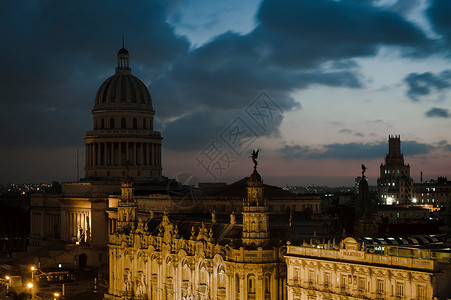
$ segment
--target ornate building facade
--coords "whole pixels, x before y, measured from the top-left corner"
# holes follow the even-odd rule
[[[243,224],[236,223],[235,215],[231,213],[229,222],[219,222],[213,213],[210,222],[202,222],[194,216],[193,220],[189,220],[189,215],[182,218],[171,218],[165,213],[162,218],[152,218],[145,220],[136,217],[137,203],[133,195],[132,182],[122,183],[122,193],[117,212],[117,229],[110,234],[109,251],[109,289],[105,299],[286,299],[286,279],[285,262],[283,256],[284,247],[270,237],[270,229],[266,202],[263,193],[263,182],[255,169],[248,181],[248,195],[243,201]]]
[[[410,165],[404,163],[404,157],[401,151],[401,143],[400,136],[393,136],[389,135],[389,151],[385,158],[385,164],[380,164],[380,176],[377,180],[378,195],[382,204],[392,205],[401,204],[411,204],[412,198],[412,192],[413,180],[410,176]]]
[[[451,254],[443,244],[447,238],[429,237],[431,244],[436,244],[430,248],[419,246],[427,238],[407,239],[394,238],[382,239],[375,239],[367,238],[359,240],[349,237],[339,243],[312,241],[308,243],[304,242],[301,246],[288,246],[286,254],[288,279],[287,289],[288,299],[299,300],[315,299],[319,300],[328,299],[416,299],[424,300],[429,299],[447,299],[451,292],[449,281],[451,274]],[[445,247],[441,249],[436,246],[441,243]]]

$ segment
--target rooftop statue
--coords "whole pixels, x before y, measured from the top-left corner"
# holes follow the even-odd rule
[[[252,158],[252,162],[254,163],[254,169],[255,171],[258,164],[258,162],[256,160],[258,157],[259,150],[255,151],[254,149],[252,153],[249,157]]]

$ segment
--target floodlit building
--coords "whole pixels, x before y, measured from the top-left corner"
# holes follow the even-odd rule
[[[201,217],[194,215],[176,216],[170,217],[166,214],[159,218],[140,219],[137,215],[137,205],[132,182],[123,181],[121,198],[118,204],[117,219],[117,229],[109,235],[109,289],[105,299],[286,299],[286,282],[285,261],[283,257],[283,246],[278,239],[283,235],[274,234],[269,221],[268,207],[264,194],[263,180],[255,169],[247,182],[247,195],[242,201],[242,223],[237,223],[235,214],[231,214],[229,220],[225,222],[216,219],[215,213],[209,221],[201,221]]]
[[[381,203],[389,205],[406,204],[411,204],[413,180],[410,176],[410,165],[404,163],[404,157],[401,151],[401,143],[400,136],[395,136],[389,135],[389,151],[385,158],[385,163],[380,165],[380,176],[377,180],[378,195]]]
[[[447,299],[451,294],[451,287],[449,279],[451,275],[451,254],[446,241],[449,236],[436,237],[430,236],[404,239],[398,238],[372,238],[356,239],[349,237],[338,243],[333,241],[323,242],[312,240],[299,245],[288,245],[286,254],[287,272],[287,289],[288,299],[298,300],[317,299]]]

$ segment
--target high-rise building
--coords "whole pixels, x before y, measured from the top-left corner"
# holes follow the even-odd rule
[[[392,205],[395,204],[410,204],[412,199],[412,190],[413,180],[410,176],[410,165],[404,163],[404,157],[401,151],[401,141],[399,135],[389,135],[389,151],[385,158],[385,164],[380,164],[380,176],[377,180],[378,195],[382,204]]]

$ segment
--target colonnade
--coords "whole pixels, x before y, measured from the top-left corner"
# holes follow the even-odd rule
[[[60,237],[59,233],[61,224],[60,215],[59,213],[32,212],[31,217],[31,226],[32,230],[31,235],[37,237],[56,238]]]
[[[127,165],[132,166],[161,166],[161,143],[134,142],[88,142],[86,145],[86,166],[123,166]]]
[[[71,241],[78,241],[89,242],[91,238],[91,228],[90,213],[86,211],[75,212],[73,211],[66,211],[66,223],[67,225],[65,229],[66,233],[66,237]]]

